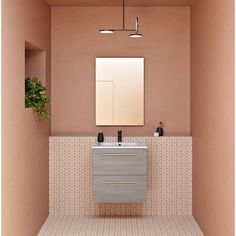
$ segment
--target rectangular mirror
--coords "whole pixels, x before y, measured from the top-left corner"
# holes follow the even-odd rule
[[[96,58],[96,126],[139,126],[144,125],[144,58],[107,58]]]

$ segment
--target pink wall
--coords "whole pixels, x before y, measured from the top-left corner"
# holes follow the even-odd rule
[[[37,122],[31,109],[25,109],[24,98],[25,60],[25,40],[37,46],[46,52],[46,71],[42,72],[45,74],[48,91],[50,90],[50,8],[43,0],[3,0],[3,6],[2,31],[3,29],[2,48],[3,69],[2,74],[2,135],[3,139],[2,148],[2,226],[2,235],[7,236],[29,236],[36,235],[48,214],[48,137],[50,134],[50,121],[43,124]],[[34,68],[36,72],[43,73]]]
[[[52,135],[94,135],[102,129],[106,135],[116,135],[117,127],[95,127],[95,56],[143,56],[145,60],[145,127],[121,127],[125,135],[152,135],[160,120],[165,121],[166,135],[190,135],[190,130],[190,15],[189,7],[134,7],[127,8],[127,27],[134,27],[135,17],[139,15],[141,25],[140,29],[144,36],[143,40],[133,40],[129,38],[127,33],[119,33],[112,35],[102,35],[97,32],[101,27],[120,27],[121,15],[121,9],[117,7],[52,7],[52,128]]]
[[[234,0],[196,0],[191,9],[191,131],[193,138],[193,214],[204,234],[208,236],[234,236],[234,54]]]
[[[46,80],[46,55],[45,51],[41,50],[26,50],[25,55],[25,76],[27,77],[31,77],[33,76],[39,78],[42,84],[45,84]]]

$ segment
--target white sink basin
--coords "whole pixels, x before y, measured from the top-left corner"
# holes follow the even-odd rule
[[[145,143],[129,142],[101,142],[103,143],[98,143],[94,145],[93,144],[93,148],[147,148],[146,144]]]
[[[137,146],[140,144],[133,142],[104,142],[99,144],[101,146]]]

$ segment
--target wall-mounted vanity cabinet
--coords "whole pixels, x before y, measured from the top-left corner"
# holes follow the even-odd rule
[[[126,143],[120,144],[124,146],[117,147],[115,142],[114,145],[115,146],[103,144],[101,147],[99,144],[93,146],[93,199],[95,203],[140,203],[145,201],[146,197],[146,182],[147,156],[146,158],[147,146],[144,144],[137,144],[126,146]]]

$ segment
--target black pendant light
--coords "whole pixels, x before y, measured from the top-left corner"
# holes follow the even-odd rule
[[[126,29],[125,26],[125,0],[123,0],[123,6],[122,10],[123,8],[122,14],[123,12],[123,17],[122,28],[120,29],[103,29],[99,30],[100,33],[107,34],[111,34],[118,31],[127,31],[131,32],[133,31],[134,33],[129,34],[129,37],[132,38],[141,38],[144,36],[138,32],[139,30],[139,20],[137,16],[136,19],[136,25],[135,29]]]

